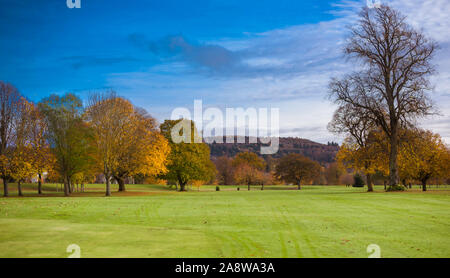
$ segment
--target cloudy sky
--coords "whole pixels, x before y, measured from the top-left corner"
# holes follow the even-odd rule
[[[12,83],[31,100],[36,101],[52,93],[74,92],[84,98],[92,91],[100,91],[112,88],[138,105],[145,108],[161,121],[170,116],[175,107],[193,108],[194,99],[201,99],[205,107],[217,107],[223,109],[227,107],[280,107],[280,135],[301,137],[324,143],[343,140],[327,132],[326,127],[335,108],[327,99],[327,84],[330,78],[352,70],[352,63],[345,60],[342,54],[342,48],[348,33],[348,27],[355,21],[357,12],[367,2],[344,0],[329,1],[309,0],[261,0],[249,1],[239,0],[151,1],[81,0],[82,9],[67,9],[66,0],[34,1],[30,0],[0,0],[0,79]],[[393,0],[385,1],[408,16],[408,22],[438,42],[441,46],[435,58],[439,74],[432,78],[436,88],[431,96],[442,114],[422,121],[422,126],[440,133],[450,144],[450,16],[450,0]]]

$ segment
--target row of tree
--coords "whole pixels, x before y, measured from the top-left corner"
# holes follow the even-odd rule
[[[315,180],[322,172],[322,168],[320,164],[300,154],[289,154],[276,160],[273,167],[267,167],[266,161],[254,153],[248,152],[243,152],[238,154],[233,158],[229,158],[225,156],[220,157],[215,160],[217,171],[217,180],[220,185],[230,185],[235,184],[247,186],[249,191],[251,185],[262,185],[262,190],[266,184],[276,184],[282,182],[296,184],[300,190],[302,184],[309,183]]]
[[[64,184],[64,195],[69,196],[74,189],[74,184],[82,184],[91,182],[101,173],[106,184],[106,195],[111,196],[111,179],[117,180],[119,191],[125,191],[125,179],[134,176],[154,176],[179,185],[181,191],[185,191],[187,184],[197,181],[214,182],[217,173],[221,184],[235,183],[248,185],[265,184],[274,183],[274,175],[280,179],[298,184],[313,177],[320,169],[319,164],[297,154],[292,154],[284,157],[276,164],[268,165],[262,158],[253,153],[247,152],[240,153],[233,159],[221,158],[214,164],[210,159],[210,150],[206,143],[188,143],[198,141],[198,132],[193,122],[188,120],[166,120],[159,127],[154,119],[143,109],[136,107],[129,101],[111,92],[92,94],[84,107],[80,98],[69,93],[62,96],[52,95],[35,104],[29,101],[11,84],[0,82],[0,172],[4,187],[4,195],[8,197],[8,182],[13,180],[18,183],[19,195],[22,195],[21,182],[32,177],[38,176],[38,194],[42,193],[42,174],[47,173],[54,180]],[[190,140],[178,142],[172,141],[174,132],[181,136],[191,136]],[[190,132],[178,127],[189,126]],[[222,167],[230,167],[230,172]]]
[[[38,193],[42,195],[42,184],[43,174],[47,173],[50,179],[64,184],[64,193],[67,197],[73,192],[75,184],[83,185],[93,181],[101,175],[106,185],[106,196],[111,196],[111,183],[113,179],[119,184],[119,191],[125,191],[125,179],[132,177],[155,177],[179,185],[181,191],[185,191],[187,183],[198,181],[209,182],[215,179],[216,171],[215,166],[210,159],[210,151],[208,145],[200,142],[195,144],[173,141],[171,133],[180,125],[189,125],[192,132],[183,133],[184,129],[179,129],[179,136],[192,136],[192,141],[199,135],[192,121],[184,120],[166,120],[160,126],[146,110],[135,106],[128,100],[117,95],[113,91],[91,94],[88,99],[86,105],[76,95],[69,93],[62,96],[52,95],[35,104],[29,101],[11,84],[0,81],[0,174],[3,181],[5,197],[9,195],[8,184],[12,180],[18,183],[19,195],[22,195],[21,183],[25,180],[38,176]]]
[[[404,187],[414,181],[419,181],[422,185],[423,191],[426,191],[428,181],[433,178],[450,178],[450,151],[443,142],[440,136],[429,131],[418,129],[413,129],[403,130],[400,131],[400,140],[398,157],[399,177]],[[359,133],[364,135],[357,141],[354,136],[347,137],[340,149],[337,155],[338,163],[346,168],[350,168],[365,175],[368,188],[368,191],[373,191],[373,175],[389,176],[389,152],[390,148],[389,141],[384,132],[370,129],[366,132]]]
[[[65,196],[71,195],[74,185],[92,181],[99,172],[104,174],[106,185],[106,195],[111,195],[110,182],[113,177],[118,182],[120,191],[125,190],[124,178],[138,174],[147,175],[155,175],[167,172],[167,158],[170,152],[169,143],[159,131],[155,120],[143,109],[134,106],[127,100],[112,92],[91,95],[86,108],[78,97],[69,93],[62,96],[52,95],[35,104],[23,97],[15,87],[8,83],[0,82],[0,173],[4,187],[4,195],[8,196],[8,181],[15,180],[18,184],[19,195],[22,195],[21,182],[30,177],[38,176],[38,193],[42,194],[42,177],[44,172],[63,183]]]

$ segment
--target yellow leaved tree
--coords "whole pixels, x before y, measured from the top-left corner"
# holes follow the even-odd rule
[[[388,154],[380,140],[384,138],[382,132],[374,131],[370,132],[365,140],[364,144],[359,144],[351,137],[346,138],[343,143],[336,156],[336,158],[340,166],[348,169],[352,168],[358,172],[362,172],[366,176],[368,188],[368,191],[373,191],[372,175],[378,171],[387,174],[388,172]]]
[[[9,160],[10,174],[13,179],[15,179],[18,185],[18,195],[23,196],[21,183],[27,178],[31,177],[34,172],[32,161],[31,150],[31,146],[29,143],[29,131],[30,127],[29,116],[29,108],[32,104],[25,99],[26,98],[21,97],[19,104],[20,108],[17,116],[14,120],[14,126],[15,130],[14,135],[14,147],[11,152],[13,152]]]
[[[423,191],[427,191],[427,182],[430,178],[439,177],[447,177],[450,171],[450,151],[443,142],[439,134],[435,134],[430,131],[417,129],[418,130],[409,130],[405,132],[404,138],[399,151],[399,165],[400,175],[412,179],[421,181]]]
[[[118,154],[118,164],[112,169],[112,173],[119,185],[119,191],[125,191],[125,178],[137,175],[150,176],[154,176],[166,173],[167,158],[170,152],[169,142],[157,129],[156,123],[155,119],[148,114],[146,110],[139,108],[135,108],[131,118],[132,124],[127,132],[128,141],[124,141]]]
[[[119,191],[125,191],[124,178],[139,174],[154,175],[166,171],[165,165],[167,156],[170,150],[167,141],[156,129],[156,121],[145,110],[134,107],[131,102],[116,95],[113,91],[102,94],[95,94],[91,95],[86,113],[86,118],[90,126],[94,129],[98,151],[99,159],[102,163],[102,168],[106,181],[106,195],[111,196],[110,181],[113,176],[119,184]]]
[[[42,114],[34,103],[30,102],[25,102],[24,107],[26,115],[28,127],[28,138],[27,142],[30,158],[34,172],[33,174],[37,174],[38,180],[38,194],[42,194],[42,187],[43,175],[45,172],[49,173],[55,167],[56,159],[51,150],[47,140],[46,141],[47,123]]]

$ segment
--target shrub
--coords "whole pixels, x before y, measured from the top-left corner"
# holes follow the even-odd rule
[[[390,191],[404,191],[405,189],[405,187],[403,186],[397,185],[393,185],[395,186],[390,186],[385,190],[389,192]]]
[[[365,183],[363,179],[360,174],[358,174],[358,173],[354,175],[354,180],[353,187],[364,187]]]

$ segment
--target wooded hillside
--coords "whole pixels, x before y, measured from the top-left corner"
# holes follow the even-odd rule
[[[279,140],[279,151],[271,156],[275,158],[279,158],[291,153],[298,153],[321,163],[322,164],[326,164],[334,161],[336,153],[339,149],[338,143],[331,142],[326,145],[302,138],[282,137]],[[261,143],[249,143],[249,138],[245,137],[245,143],[225,143],[221,144],[217,143],[208,144],[211,150],[211,158],[214,158],[222,156],[233,157],[240,152],[253,152],[260,155]],[[237,142],[236,136],[234,142]]]

